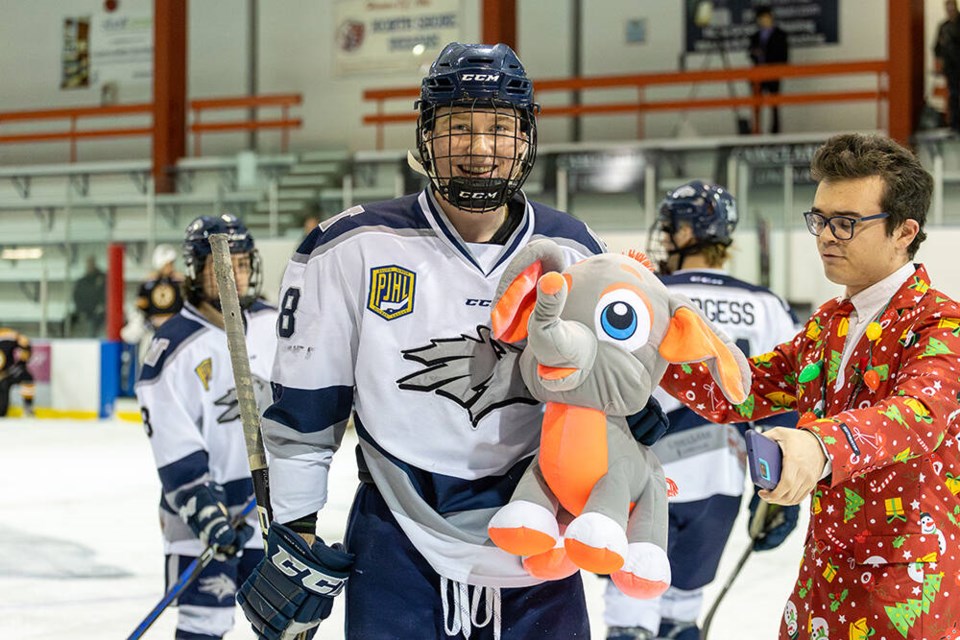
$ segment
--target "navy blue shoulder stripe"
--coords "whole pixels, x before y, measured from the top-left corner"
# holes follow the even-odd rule
[[[173,316],[161,325],[154,337],[154,341],[167,339],[168,343],[154,365],[144,364],[139,377],[139,382],[149,381],[157,377],[162,369],[167,359],[186,341],[199,331],[205,329],[204,325],[181,314]]]
[[[429,506],[442,516],[481,509],[500,508],[508,502],[524,472],[531,462],[532,457],[523,458],[512,466],[505,474],[469,480],[430,472],[411,465],[390,454],[376,443],[356,416],[354,422],[358,437],[368,443],[395,466],[406,474],[417,493]]]
[[[589,230],[585,223],[571,215],[538,202],[529,201],[535,212],[535,223],[533,231],[534,235],[558,238],[565,238],[576,241],[594,253],[601,253],[605,251],[596,238]]]
[[[390,200],[363,204],[358,213],[351,215],[344,215],[328,226],[322,223],[306,237],[297,250],[298,254],[309,255],[317,248],[345,234],[364,227],[372,227],[396,229],[424,229],[430,226],[417,204],[419,193]]]
[[[746,282],[729,275],[710,271],[704,272],[691,271],[682,273],[661,276],[661,280],[666,286],[687,284],[698,285],[708,285],[731,288],[737,288],[751,292],[764,293],[775,296],[770,290],[765,287]]]

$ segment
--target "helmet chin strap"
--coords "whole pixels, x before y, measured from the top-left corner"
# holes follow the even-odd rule
[[[454,177],[447,180],[445,199],[461,210],[477,213],[483,213],[495,210],[505,203],[505,193],[507,186],[507,181],[499,178],[472,178]]]

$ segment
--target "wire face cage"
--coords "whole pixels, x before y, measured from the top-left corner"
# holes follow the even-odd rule
[[[520,188],[532,170],[536,152],[536,125],[532,110],[485,99],[472,99],[449,105],[424,106],[417,124],[418,147],[424,167],[435,191],[445,200],[461,209],[480,213],[495,210],[507,202]]]

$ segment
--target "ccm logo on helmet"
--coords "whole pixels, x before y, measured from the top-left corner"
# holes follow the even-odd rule
[[[461,81],[491,82],[495,82],[499,80],[501,74],[489,74],[469,73],[465,73],[460,76]]]

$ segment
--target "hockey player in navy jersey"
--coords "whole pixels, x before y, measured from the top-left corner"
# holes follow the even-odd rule
[[[696,622],[702,610],[703,588],[715,578],[719,561],[740,507],[745,479],[745,424],[737,426],[709,424],[658,388],[655,394],[670,419],[670,431],[652,447],[664,466],[665,474],[676,482],[680,492],[669,501],[670,517],[668,548],[673,581],[671,587],[660,599],[636,600],[625,596],[610,583],[605,594],[605,621],[608,627],[608,640],[648,640],[659,638],[698,640],[701,634]],[[796,319],[787,304],[769,290],[733,278],[724,271],[738,218],[735,198],[722,187],[697,180],[678,187],[663,200],[648,243],[649,257],[659,261],[658,272],[669,289],[686,295],[748,355],[763,353],[796,334]],[[770,549],[780,545],[796,524],[798,506],[781,511],[784,520],[755,543],[755,549]],[[792,426],[790,417],[778,415],[776,424]],[[750,504],[751,513],[758,505],[756,496]]]
[[[542,583],[524,571],[518,558],[496,548],[486,535],[489,519],[508,500],[539,444],[541,408],[524,386],[518,368],[519,349],[491,339],[490,305],[505,266],[532,238],[553,237],[571,262],[604,251],[603,245],[586,226],[569,215],[527,199],[519,189],[532,168],[537,142],[533,87],[518,57],[507,45],[450,44],[445,47],[422,82],[417,133],[419,164],[430,183],[423,191],[393,200],[353,207],[312,230],[290,262],[282,282],[278,353],[272,383],[275,400],[263,419],[274,514],[264,562],[241,588],[238,600],[261,638],[287,638],[329,616],[334,595],[346,591],[346,639],[468,638],[515,639],[589,637],[589,628],[581,577]],[[351,509],[343,549],[314,537],[318,513],[327,501],[328,469],[352,412],[359,439],[358,456],[362,482]],[[636,420],[635,436],[650,440],[661,425],[654,410]]]
[[[268,379],[276,349],[276,309],[257,301],[260,279],[259,257],[248,229],[237,217],[226,213],[217,217],[199,217],[187,227],[183,250],[185,271],[183,308],[159,327],[146,354],[136,391],[161,481],[160,517],[165,546],[168,588],[208,544],[216,547],[216,558],[178,598],[177,640],[207,640],[220,638],[234,626],[236,588],[263,556],[261,538],[254,514],[237,528],[229,520],[254,498],[236,392],[211,255],[210,234],[226,233],[244,317],[251,370],[262,409],[269,403]]]

